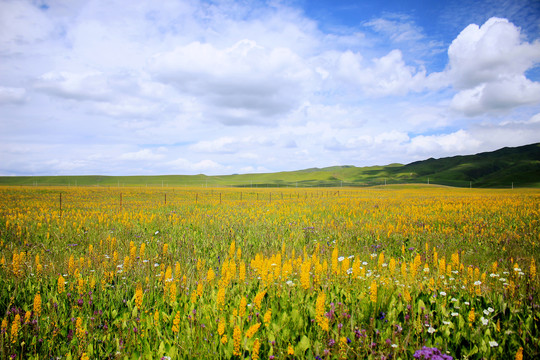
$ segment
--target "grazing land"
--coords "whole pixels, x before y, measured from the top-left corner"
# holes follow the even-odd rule
[[[0,177],[0,185],[37,186],[86,186],[119,187],[133,186],[146,187],[176,187],[180,186],[199,187],[335,187],[362,187],[389,184],[405,184],[418,183],[443,185],[457,187],[490,188],[533,187],[540,188],[540,143],[511,148],[504,148],[491,152],[480,153],[475,155],[459,156],[419,161],[404,165],[394,164],[383,166],[357,167],[353,166],[337,166],[322,168],[313,168],[295,171],[268,173],[221,175],[223,176],[191,175],[130,176],[8,176]]]
[[[540,192],[536,189],[463,189],[417,185],[387,186],[383,187],[315,189],[112,187],[0,187],[0,359],[125,359],[228,358],[404,359],[439,354],[455,359],[531,359],[540,357],[539,279],[536,268],[540,254]]]

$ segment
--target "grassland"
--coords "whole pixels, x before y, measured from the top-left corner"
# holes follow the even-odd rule
[[[128,186],[151,187],[223,187],[227,186],[238,187],[332,187],[353,186],[357,187],[374,186],[383,184],[426,183],[458,187],[493,188],[532,187],[540,187],[540,143],[513,148],[505,148],[496,151],[467,156],[460,156],[438,159],[429,159],[408,164],[392,164],[384,166],[359,167],[351,166],[338,166],[323,168],[314,168],[295,171],[258,174],[241,174],[217,176],[195,175],[132,176],[34,176],[0,177],[0,185],[23,186],[85,186],[124,187]]]
[[[403,185],[358,189],[165,188],[127,187],[0,187],[0,358],[124,359],[229,358],[402,359],[439,354],[456,359],[536,358],[540,356],[539,280],[536,268],[540,253],[540,191],[532,189],[494,190],[448,188],[435,186]]]

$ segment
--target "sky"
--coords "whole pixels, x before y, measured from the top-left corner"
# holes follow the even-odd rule
[[[371,166],[469,154],[540,142],[540,0],[448,1],[408,0],[371,1],[327,0],[214,1],[174,0],[0,0],[0,175],[100,175],[221,174],[272,172],[339,165]]]

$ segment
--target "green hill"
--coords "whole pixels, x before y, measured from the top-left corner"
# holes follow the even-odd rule
[[[511,148],[507,147],[491,152],[486,152],[473,155],[448,157],[437,159],[432,158],[407,164],[391,164],[383,166],[357,167],[350,165],[306,169],[295,171],[255,174],[239,174],[218,176],[194,175],[130,176],[40,176],[0,177],[0,185],[81,186],[201,186],[205,187],[224,186],[249,187],[322,187],[353,186],[369,186],[386,184],[425,183],[465,187],[491,187],[508,188],[512,186],[521,187],[540,187],[540,143]]]

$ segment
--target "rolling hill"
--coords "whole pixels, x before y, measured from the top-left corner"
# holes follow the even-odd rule
[[[295,171],[255,174],[239,174],[218,176],[194,175],[129,176],[34,176],[0,177],[0,185],[82,186],[219,186],[256,187],[309,187],[370,186],[386,184],[425,183],[464,187],[490,187],[494,188],[525,187],[540,187],[540,143],[516,147],[506,147],[495,151],[479,153],[474,155],[456,156],[437,159],[431,158],[406,164],[391,164],[383,166],[357,167],[350,165],[306,169]]]

